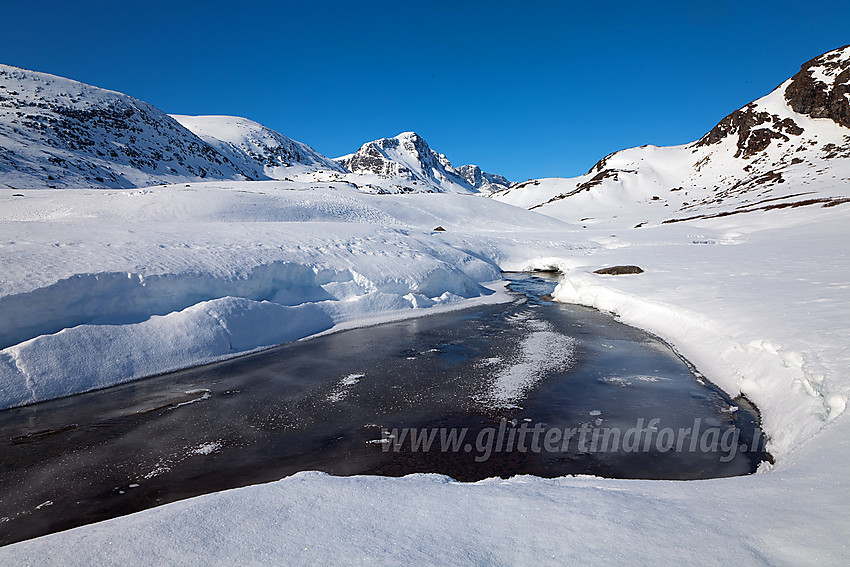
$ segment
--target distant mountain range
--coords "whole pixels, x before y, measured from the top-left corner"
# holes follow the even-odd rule
[[[802,206],[832,206],[846,202],[850,181],[850,45],[815,58],[803,65],[800,71],[769,94],[731,113],[700,139],[690,144],[671,147],[642,146],[613,153],[599,161],[587,174],[571,179],[554,178],[527,181],[492,195],[495,199],[586,225],[611,222],[621,225],[631,222],[635,226],[730,215],[758,209],[780,209]]]
[[[0,64],[0,185],[15,189],[38,188],[135,188],[161,184],[206,180],[247,180],[282,179],[306,172],[362,173],[394,178],[392,183],[383,184],[382,191],[427,192],[487,193],[508,188],[510,184],[504,177],[483,172],[472,164],[454,170],[446,156],[436,153],[415,132],[367,143],[354,154],[334,161],[307,146],[253,121],[241,117],[168,115],[151,105],[127,95],[47,74]]]
[[[574,178],[538,179],[516,184],[471,164],[456,168],[414,131],[368,142],[353,153],[332,160],[303,144],[250,120],[225,116],[171,116],[136,98],[51,75],[0,65],[0,186],[18,189],[54,187],[89,188],[130,188],[204,180],[250,180],[283,179],[310,172],[314,179],[343,179],[366,192],[455,192],[488,195],[498,200],[582,224],[609,223],[637,226],[733,214],[758,209],[816,205],[830,207],[847,201],[850,164],[850,45],[814,58],[771,93],[731,113],[700,139],[687,145],[668,147],[645,146],[615,152],[599,161],[587,174]]]

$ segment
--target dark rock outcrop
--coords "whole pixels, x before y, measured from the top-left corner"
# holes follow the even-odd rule
[[[789,118],[782,119],[778,116],[765,111],[758,111],[756,103],[751,103],[733,112],[720,121],[712,130],[695,143],[695,147],[705,146],[718,143],[729,136],[737,136],[737,150],[735,157],[748,158],[766,149],[773,140],[789,141],[788,135],[799,135],[803,133],[803,129]]]
[[[644,272],[644,270],[637,266],[633,265],[619,265],[599,269],[594,271],[593,273],[603,275],[618,275],[639,274]]]
[[[791,108],[796,112],[816,118],[828,118],[845,127],[850,128],[850,45],[848,45],[815,58],[803,64],[800,71],[793,76],[785,92],[785,98]]]

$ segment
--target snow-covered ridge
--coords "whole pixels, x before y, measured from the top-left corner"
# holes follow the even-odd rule
[[[832,206],[844,203],[849,194],[847,187],[850,180],[850,123],[850,101],[847,97],[850,78],[850,48],[845,47],[826,54],[807,63],[800,72],[769,94],[728,115],[698,141],[681,146],[667,147],[646,146],[619,151],[603,158],[586,175],[569,179],[543,179],[526,182],[494,195],[496,199],[588,226],[599,224],[630,228],[716,215],[739,214],[743,211],[799,206]],[[829,86],[814,77],[830,80]]]
[[[347,171],[336,162],[322,155],[309,146],[291,139],[258,123],[245,118],[228,116],[189,116],[172,114],[171,117],[234,162],[242,165],[243,171],[250,171],[256,179],[282,179],[300,170],[329,170],[341,172]]]
[[[130,188],[206,180],[258,180],[284,178],[306,172],[325,170],[343,173],[345,168],[307,146],[245,118],[220,116],[170,116],[149,104],[126,95],[47,74],[0,65],[0,186],[16,189],[41,188]]]

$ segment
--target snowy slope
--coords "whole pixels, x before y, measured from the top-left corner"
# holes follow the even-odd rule
[[[624,227],[641,226],[715,215],[738,214],[742,211],[800,206],[830,206],[844,202],[850,194],[850,45],[828,53],[805,64],[798,74],[784,82],[770,94],[732,113],[698,141],[683,146],[669,147],[646,146],[617,152],[602,159],[585,175],[570,179],[543,179],[526,182],[494,195],[495,199],[589,226],[601,223]]]
[[[56,187],[125,188],[201,179],[247,179],[238,166],[155,107],[126,95],[51,75],[0,65],[0,186],[20,189]]]
[[[336,162],[322,155],[307,145],[293,140],[258,123],[245,118],[226,116],[198,116],[170,115],[175,120],[226,156],[233,162],[239,164],[243,172],[250,172],[255,179],[282,179],[298,172],[324,169],[342,172],[346,170]]]
[[[492,183],[507,182],[503,177],[490,174],[485,179],[478,166],[464,166],[461,170],[455,169],[445,155],[436,152],[430,148],[425,140],[414,132],[404,132],[393,138],[385,138],[365,143],[356,153],[336,158],[336,161],[353,173],[373,174],[383,177],[391,177],[408,181],[398,191],[474,193],[490,191]]]

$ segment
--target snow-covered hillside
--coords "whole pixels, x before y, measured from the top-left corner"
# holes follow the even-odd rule
[[[243,172],[250,172],[255,179],[281,179],[304,171],[327,170],[342,172],[347,171],[336,162],[322,155],[309,146],[291,139],[258,123],[245,118],[228,116],[199,116],[171,115],[175,120],[226,156],[233,162],[239,164]]]
[[[138,188],[170,183],[206,180],[250,180],[275,179],[318,170],[345,172],[340,165],[309,147],[248,119],[222,116],[170,116],[148,104],[126,95],[47,74],[0,65],[0,186],[17,189],[42,188]]]
[[[212,179],[249,179],[238,166],[155,107],[127,95],[94,87],[51,75],[0,65],[0,186],[19,189],[57,187],[97,187],[128,188],[189,180]]]
[[[455,169],[445,155],[438,153],[431,149],[423,138],[414,132],[404,132],[393,138],[384,138],[366,143],[356,153],[336,158],[336,161],[352,172],[370,174],[402,180],[396,186],[397,192],[444,192],[467,193],[489,192],[506,187],[509,183],[503,176],[484,173],[477,166],[471,165]]]
[[[494,195],[495,199],[589,226],[600,223],[625,227],[640,226],[746,212],[804,206],[828,207],[848,202],[850,175],[850,45],[808,61],[799,72],[768,95],[732,113],[698,141],[683,146],[667,147],[644,146],[616,152],[602,159],[585,175],[569,179],[543,179],[526,182]]]

